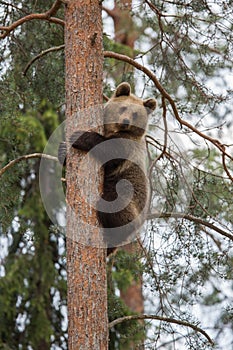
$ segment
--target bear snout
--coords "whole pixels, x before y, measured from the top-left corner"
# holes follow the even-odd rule
[[[129,126],[130,122],[130,120],[126,118],[124,118],[122,122],[123,125],[128,126]]]

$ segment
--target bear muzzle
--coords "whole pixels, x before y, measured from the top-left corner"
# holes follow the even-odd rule
[[[126,118],[125,118],[122,120],[121,127],[123,127],[123,129],[128,129],[130,125],[130,120]]]

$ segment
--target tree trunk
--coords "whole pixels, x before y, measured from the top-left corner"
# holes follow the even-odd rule
[[[78,151],[69,150],[67,160],[67,256],[68,290],[68,340],[69,350],[79,349],[88,350],[104,350],[108,348],[107,292],[106,273],[106,249],[100,247],[101,237],[96,218],[96,214],[93,204],[98,189],[101,185],[101,177],[96,162]],[[99,0],[66,1],[65,55],[66,61],[66,95],[67,141],[75,130],[90,128],[94,125],[102,125],[102,118],[99,106],[102,102],[102,66],[103,62],[102,47],[102,30],[101,5]]]

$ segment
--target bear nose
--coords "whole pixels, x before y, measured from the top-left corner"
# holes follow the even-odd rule
[[[129,125],[130,124],[130,120],[126,118],[123,119],[123,124],[125,125]]]

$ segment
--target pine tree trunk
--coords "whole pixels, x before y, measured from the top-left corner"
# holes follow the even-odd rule
[[[107,297],[106,274],[106,249],[100,248],[95,243],[99,238],[99,230],[95,210],[89,203],[94,200],[94,195],[97,191],[97,187],[101,187],[101,181],[96,162],[78,151],[69,150],[67,161],[67,262],[68,284],[68,340],[69,350],[81,349],[86,350],[106,350],[108,346]],[[102,30],[101,7],[99,0],[71,0],[66,2],[65,54],[66,62],[66,114],[67,122],[66,126],[67,140],[75,130],[91,128],[93,124],[102,126],[101,114],[98,107],[102,102],[102,66],[103,62],[102,49]],[[85,168],[81,166],[83,159]],[[93,110],[89,111],[91,106]]]

